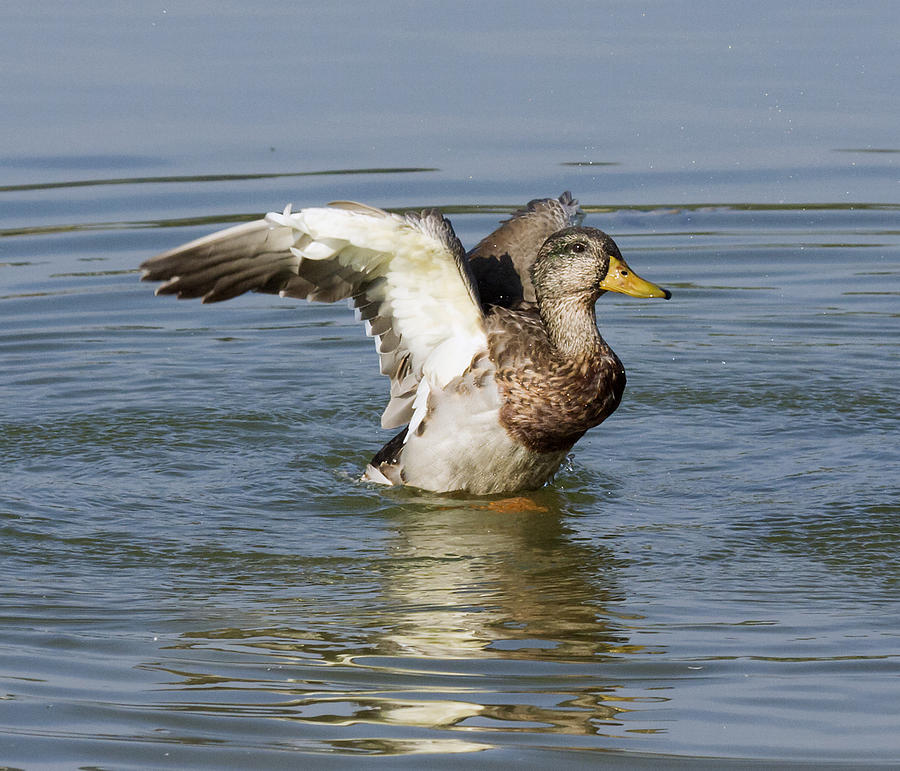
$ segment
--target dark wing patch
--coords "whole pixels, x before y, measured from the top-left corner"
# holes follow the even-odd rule
[[[559,230],[580,223],[585,215],[570,192],[566,191],[559,198],[535,199],[516,212],[496,230],[480,242],[467,256],[479,290],[482,302],[485,306],[493,304],[511,308],[526,307],[537,302],[530,276],[530,269],[541,246],[548,237]]]

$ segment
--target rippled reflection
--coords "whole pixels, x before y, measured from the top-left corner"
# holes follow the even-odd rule
[[[173,700],[159,705],[166,709],[261,715],[320,725],[383,725],[462,730],[488,735],[497,731],[532,731],[590,735],[621,731],[620,713],[635,707],[636,696],[623,694],[602,665],[623,656],[643,654],[642,647],[630,645],[624,621],[609,611],[609,606],[624,599],[615,579],[620,561],[604,546],[577,542],[564,523],[557,493],[549,489],[533,498],[470,503],[451,500],[406,501],[381,513],[392,532],[385,558],[369,561],[364,572],[375,581],[368,592],[337,601],[318,617],[305,587],[292,597],[290,587],[273,586],[269,602],[277,604],[284,623],[310,612],[311,627],[197,629],[184,635],[172,651],[177,657],[193,653],[189,670],[164,663],[146,665],[166,670]],[[484,748],[483,743],[460,742],[454,751]],[[355,645],[348,645],[347,627],[361,635]],[[265,592],[256,591],[255,601],[266,604]],[[358,566],[334,565],[336,572]],[[423,747],[437,740],[428,734]],[[416,741],[406,749],[422,750]],[[259,702],[261,690],[270,697]],[[241,697],[253,695],[252,705]]]

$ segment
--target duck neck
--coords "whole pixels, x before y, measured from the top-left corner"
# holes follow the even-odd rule
[[[597,353],[599,348],[604,347],[604,342],[597,328],[595,310],[596,297],[589,293],[585,293],[561,298],[547,299],[540,304],[540,313],[552,346],[561,354],[568,357],[575,358]]]

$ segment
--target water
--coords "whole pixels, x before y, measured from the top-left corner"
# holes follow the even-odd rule
[[[15,3],[5,9],[0,56],[5,98],[0,219],[0,765],[16,767],[284,767],[361,764],[381,756],[391,766],[664,764],[887,764],[899,761],[900,523],[897,434],[898,273],[897,106],[888,83],[898,63],[890,3],[845,10],[812,4],[759,8],[610,4],[395,7],[377,17],[350,3],[337,8],[269,3],[251,13],[233,5],[135,8],[93,2],[49,11]],[[349,198],[389,207],[443,206],[468,246],[524,201],[568,188],[580,198],[592,224],[613,234],[635,270],[675,292],[668,304],[606,295],[597,306],[601,329],[629,370],[629,385],[618,413],[583,439],[555,483],[517,503],[371,488],[356,479],[388,434],[376,428],[386,392],[371,345],[346,309],[255,295],[210,308],[157,297],[137,279],[136,265],[156,252],[270,209]]]

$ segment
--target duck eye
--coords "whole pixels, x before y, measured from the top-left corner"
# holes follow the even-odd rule
[[[582,242],[577,242],[573,245],[572,250],[577,253],[583,253],[586,249],[586,245]]]

